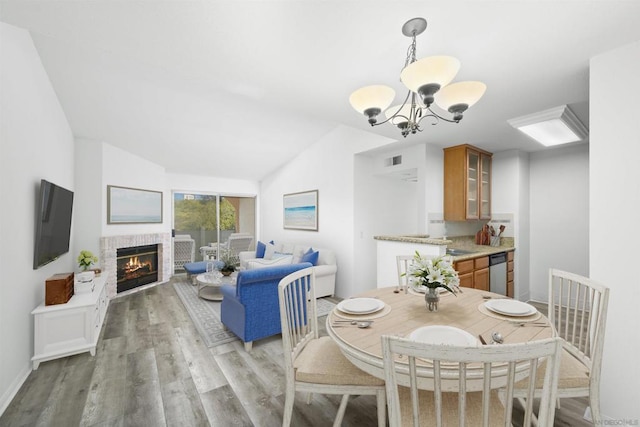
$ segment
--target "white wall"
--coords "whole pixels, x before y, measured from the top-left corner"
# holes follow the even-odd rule
[[[33,354],[33,321],[30,312],[44,300],[45,279],[56,273],[75,270],[74,248],[57,260],[37,270],[33,270],[33,261],[36,200],[41,178],[74,191],[74,141],[71,131],[28,32],[0,22],[0,104],[2,116],[0,123],[0,200],[2,204],[0,226],[0,346],[0,415],[4,410],[32,368],[30,361]],[[74,224],[77,217],[74,211]]]
[[[101,190],[103,195],[104,207],[100,212],[102,220],[102,236],[110,236],[170,232],[171,228],[171,193],[167,190],[165,180],[165,169],[161,166],[109,144],[102,143],[102,186]],[[107,212],[106,205],[108,185],[136,188],[163,192],[163,224],[107,224]]]
[[[362,153],[355,156],[354,173],[354,262],[358,267],[357,277],[350,288],[350,294],[354,294],[375,288],[377,282],[376,265],[377,259],[376,242],[372,237],[379,235],[416,234],[419,226],[419,184],[415,182],[406,182],[394,177],[377,175],[378,170],[377,166],[382,157]]]
[[[514,298],[525,301],[530,298],[529,266],[530,262],[529,237],[529,207],[530,177],[529,154],[515,150],[494,153],[492,160],[492,212],[498,217],[513,217],[511,225],[506,222],[504,236],[514,237],[515,248],[514,261],[515,276],[514,281]]]
[[[530,164],[528,155],[524,153],[519,153],[517,161],[517,168],[518,192],[516,198],[518,205],[514,221],[516,253],[515,254],[515,269],[516,279],[520,282],[514,284],[515,288],[514,294],[515,298],[524,301],[529,300],[530,280],[530,239],[531,235],[530,230],[530,199],[529,195],[530,187]]]
[[[229,178],[183,174],[166,173],[166,187],[173,191],[197,192],[205,194],[212,193],[218,193],[226,195],[241,196],[249,197],[256,196],[259,192],[260,185],[257,181],[233,179]]]
[[[104,196],[102,177],[103,164],[102,157],[102,143],[88,140],[76,139],[75,144],[75,190],[74,207],[75,219],[74,228],[81,231],[75,234],[75,247],[79,250],[89,250],[96,256],[100,257],[100,246],[99,239],[102,233],[103,213],[106,209],[106,200]],[[100,267],[100,259],[96,267]]]
[[[75,247],[92,251],[95,255],[100,256],[100,238],[104,236],[155,233],[169,233],[171,226],[171,194],[165,187],[165,172],[163,168],[147,160],[104,142],[77,138],[75,144],[76,161],[75,166],[75,180],[77,188],[74,207],[77,220],[75,224]],[[107,185],[153,190],[163,192],[163,222],[159,224],[107,224]],[[104,267],[101,258],[96,266]]]
[[[556,268],[589,277],[589,144],[580,144],[532,153],[530,157],[530,275],[531,299],[538,301],[547,301],[548,289],[548,268]]]
[[[637,96],[640,92],[640,60],[640,41],[592,58],[590,73],[590,216],[589,227],[590,233],[589,256],[591,277],[609,286],[611,290],[607,322],[601,386],[603,414],[615,419],[640,420],[640,369],[637,364],[640,345],[638,337],[640,290],[638,275],[633,267],[638,259],[637,245],[640,240],[638,221],[640,170],[638,163],[640,156],[640,107]]]
[[[433,146],[427,144],[425,147],[425,163],[423,179],[424,203],[425,215],[424,222],[425,231],[432,237],[441,237],[446,234],[443,217],[444,177],[444,152],[442,148]],[[430,223],[429,220],[434,218],[434,214],[438,219],[438,226],[434,227],[434,223]]]
[[[260,239],[264,241],[273,240],[307,244],[315,247],[331,249],[336,253],[338,267],[336,290],[337,295],[344,297],[351,295],[361,281],[358,276],[362,267],[354,263],[354,243],[356,232],[354,213],[355,200],[354,187],[355,154],[388,143],[388,139],[372,134],[345,127],[339,126],[289,163],[263,180],[261,186],[260,222],[261,226]],[[283,194],[319,189],[319,232],[309,231],[283,230]],[[370,230],[362,230],[364,239],[371,239]]]

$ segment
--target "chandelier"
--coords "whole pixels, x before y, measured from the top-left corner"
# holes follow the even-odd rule
[[[458,123],[463,117],[463,113],[483,96],[487,85],[477,81],[468,81],[449,84],[455,77],[460,67],[460,61],[450,56],[433,56],[416,60],[416,36],[425,31],[428,22],[423,18],[413,18],[405,23],[402,28],[402,33],[413,40],[408,49],[404,66],[400,74],[400,80],[409,89],[402,104],[389,108],[395,98],[395,91],[390,87],[382,85],[375,85],[363,87],[353,92],[348,100],[355,110],[365,115],[372,127],[389,122],[399,128],[403,137],[422,131],[420,124],[423,119],[428,118],[433,126],[441,120],[452,123]],[[434,102],[443,110],[451,113],[452,118],[446,118],[431,109]],[[383,110],[387,119],[379,123],[377,117]]]

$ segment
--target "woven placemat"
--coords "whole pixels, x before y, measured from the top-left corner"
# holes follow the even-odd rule
[[[336,308],[331,312],[338,317],[349,320],[370,320],[382,317],[386,315],[391,312],[391,306],[385,303],[385,305],[383,309],[374,313],[359,315],[354,314],[350,314],[343,312]]]
[[[532,322],[537,320],[541,317],[541,313],[537,310],[534,314],[527,316],[515,316],[503,315],[492,311],[486,308],[485,303],[483,302],[478,305],[478,309],[481,313],[486,315],[500,320],[504,320],[520,322],[526,323],[527,322]]]

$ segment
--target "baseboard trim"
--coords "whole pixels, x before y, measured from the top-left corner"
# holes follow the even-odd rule
[[[31,372],[31,363],[28,363],[25,369],[24,368],[5,392],[0,399],[0,417],[2,416],[7,408],[22,386],[28,377]]]

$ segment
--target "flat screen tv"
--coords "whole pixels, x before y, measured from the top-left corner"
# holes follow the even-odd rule
[[[53,261],[69,251],[71,225],[73,201],[73,192],[42,179],[37,203],[34,260],[34,270]]]

